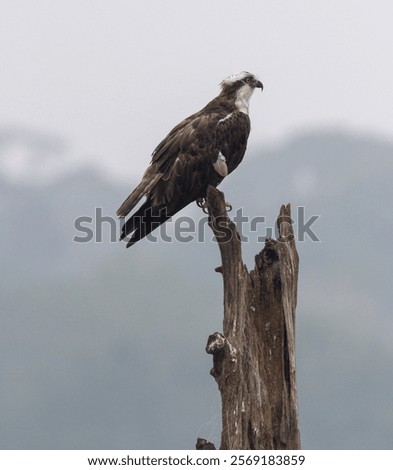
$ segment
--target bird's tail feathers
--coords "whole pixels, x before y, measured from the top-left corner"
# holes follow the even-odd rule
[[[132,234],[127,243],[127,248],[133,245],[138,241],[143,238],[170,218],[165,207],[161,209],[154,208],[150,205],[150,201],[148,200],[123,224],[120,240],[125,239],[128,235]]]
[[[162,177],[162,173],[151,173],[149,170],[144,173],[144,175],[141,182],[139,184],[131,193],[125,200],[117,211],[117,215],[119,218],[123,218],[136,206],[143,196],[149,193],[149,192],[157,183]]]

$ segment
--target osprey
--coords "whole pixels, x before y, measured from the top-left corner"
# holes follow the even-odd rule
[[[196,201],[200,203],[205,197],[209,185],[216,186],[239,165],[244,156],[250,131],[249,102],[255,88],[263,89],[263,85],[252,73],[240,72],[221,81],[221,92],[201,110],[185,119],[171,131],[153,152],[151,162],[139,184],[126,199],[117,211],[117,216],[123,220],[145,195],[147,199],[138,210],[127,219],[122,228],[120,241],[130,235],[127,246],[131,246],[144,237],[190,203]]]

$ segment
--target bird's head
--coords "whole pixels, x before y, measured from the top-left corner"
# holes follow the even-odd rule
[[[244,71],[239,73],[232,75],[224,79],[220,84],[223,91],[231,92],[235,92],[242,88],[249,88],[253,91],[256,88],[261,88],[263,91],[263,84],[258,80],[256,76],[248,72]]]
[[[252,95],[255,88],[259,88],[263,91],[263,86],[262,82],[258,80],[256,76],[248,72],[244,71],[228,77],[221,82],[221,95],[225,96],[228,99],[234,99],[237,107],[242,111],[248,112],[248,104],[249,100]]]

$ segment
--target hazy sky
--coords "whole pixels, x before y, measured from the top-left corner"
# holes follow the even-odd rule
[[[252,134],[249,147],[261,142],[268,145],[307,129],[328,126],[341,127],[358,132],[374,133],[391,140],[393,120],[393,64],[391,58],[393,43],[393,6],[390,0],[361,1],[357,0],[267,0],[134,1],[130,0],[2,0],[0,7],[0,130],[16,129],[61,137],[68,144],[67,157],[78,162],[94,160],[119,176],[139,176],[149,161],[151,152],[168,131],[183,118],[201,108],[219,92],[218,84],[226,76],[244,69],[257,74],[266,86],[263,94],[256,93],[251,104]],[[32,161],[22,143],[11,142],[3,159],[2,168],[18,171]]]

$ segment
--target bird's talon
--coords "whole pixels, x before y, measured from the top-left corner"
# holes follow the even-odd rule
[[[205,214],[208,214],[206,199],[204,198],[198,198],[196,201],[198,207],[200,207]]]
[[[198,198],[197,200],[196,198],[196,203],[198,207],[203,208],[205,205],[205,199],[203,198]]]

